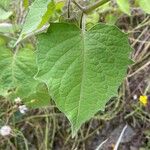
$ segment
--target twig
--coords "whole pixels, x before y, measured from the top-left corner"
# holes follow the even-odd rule
[[[50,25],[48,24],[45,25],[41,28],[37,30],[35,30],[35,31],[30,33],[26,35],[22,38],[23,37],[19,37],[15,44],[14,43],[14,47],[15,47],[21,42],[27,39],[28,38],[33,37],[31,36],[36,35],[42,33],[47,30]]]
[[[149,65],[150,65],[150,62],[147,62],[147,63],[143,65],[143,66],[139,68],[134,72],[128,75],[127,78],[134,76],[136,74],[142,70]]]
[[[82,6],[74,0],[71,1],[80,9],[80,10],[84,12],[85,7]]]
[[[95,150],[100,150],[100,148],[109,140],[107,139],[101,143]]]
[[[119,145],[121,141],[126,129],[127,129],[128,125],[125,125],[120,135],[114,148],[114,150],[118,150]]]
[[[110,1],[111,0],[99,0],[93,4],[89,6],[85,6],[85,7],[82,6],[74,0],[71,1],[80,9],[80,10],[86,14],[87,14],[99,7],[106,3]]]
[[[68,16],[66,17],[70,18],[70,6],[71,0],[68,0],[67,3],[67,14]]]
[[[97,8],[110,1],[111,0],[100,0],[96,2],[90,6],[87,6],[85,10],[85,13],[89,13]]]

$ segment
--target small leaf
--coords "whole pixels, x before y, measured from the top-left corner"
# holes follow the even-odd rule
[[[55,6],[53,0],[35,0],[31,6],[29,10],[29,13],[27,15],[25,23],[24,23],[22,31],[18,40],[16,44],[25,36],[28,34],[30,34],[36,30],[42,27],[49,19],[52,15],[55,9]]]
[[[11,2],[10,0],[0,0],[0,6],[6,9],[8,9]]]
[[[138,2],[140,6],[146,13],[150,14],[150,1],[148,0],[138,0]]]
[[[39,40],[37,54],[37,61],[39,70],[36,78],[43,82],[47,84],[50,94],[53,100],[55,100],[57,107],[67,116],[71,123],[72,127],[72,134],[74,135],[83,123],[89,119],[99,110],[104,110],[105,105],[109,98],[117,94],[117,89],[125,74],[127,66],[130,62],[128,58],[129,53],[131,49],[128,42],[127,36],[118,29],[117,27],[109,25],[99,24],[84,33],[77,27],[74,25],[62,23],[52,24],[47,33],[40,35],[38,39]]]
[[[117,3],[122,12],[127,13],[125,14],[131,15],[130,11],[130,7],[129,0],[116,0]]]
[[[38,26],[38,29],[42,27],[49,19],[53,14],[55,9],[55,6],[53,1],[48,4],[46,13],[43,15],[42,20]]]
[[[8,23],[0,23],[0,32],[3,33],[14,33],[16,26],[15,28],[12,24]]]
[[[10,12],[9,10],[8,12],[1,8],[0,9],[0,15],[1,13],[0,17],[0,21],[8,19],[12,14],[11,10]]]

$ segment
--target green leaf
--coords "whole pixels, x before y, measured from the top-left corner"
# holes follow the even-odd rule
[[[23,4],[26,10],[28,8],[29,4],[29,0],[23,0]]]
[[[24,102],[24,103],[30,107],[35,108],[41,107],[50,104],[50,97],[48,93],[47,87],[43,83],[39,83],[38,81],[34,79],[34,76],[37,72],[36,60],[35,58],[34,51],[30,49],[22,49],[17,52],[14,55],[11,51],[11,50],[1,46],[0,49],[0,65],[1,69],[0,78],[0,95],[1,95],[8,98],[8,99],[13,100],[17,97],[20,97]]]
[[[0,15],[1,13],[0,17],[0,21],[8,19],[12,14],[12,12],[10,11],[6,12],[4,9],[0,8]]]
[[[0,0],[0,6],[6,9],[8,9],[11,2],[10,0]]]
[[[9,23],[0,23],[0,33],[14,33],[14,32],[16,29],[16,27]]]
[[[56,1],[55,8],[56,11],[61,11],[65,4],[65,2],[63,1],[58,1],[57,3]]]
[[[96,11],[91,14],[88,14],[87,18],[86,19],[86,27],[89,29],[94,25],[98,23],[99,19],[99,15]]]
[[[130,11],[130,7],[129,0],[116,0],[117,3],[122,12],[127,13],[125,14],[131,15]]]
[[[36,91],[36,87],[38,83],[37,81],[33,79],[34,76],[37,71],[37,67],[36,65],[34,53],[32,50],[26,49],[21,49],[19,52],[13,53],[11,50],[1,46],[0,49],[0,66],[1,70],[0,75],[0,95],[4,96],[8,96],[13,93],[14,95],[15,91],[21,98],[29,96],[29,95],[35,91]]]
[[[118,18],[116,14],[115,15],[111,13],[110,13],[106,15],[105,19],[106,23],[113,25],[116,23]]]
[[[35,0],[31,6],[28,14],[27,15],[26,20],[21,33],[19,38],[17,42],[18,43],[22,38],[28,34],[30,34],[37,30],[38,29],[40,29],[49,19],[52,15],[55,9],[54,1],[52,0]]]
[[[35,108],[39,108],[50,105],[50,98],[47,87],[45,84],[41,83],[39,83],[37,87],[36,92],[32,94],[28,97],[25,99],[25,102],[28,107]]]
[[[72,127],[72,134],[74,135],[83,123],[89,119],[99,110],[104,110],[105,105],[109,98],[117,94],[117,89],[125,74],[127,66],[129,62],[128,56],[131,49],[128,42],[127,36],[118,29],[117,27],[109,25],[99,24],[84,33],[78,28],[75,25],[59,23],[57,24],[52,24],[47,33],[40,35],[38,39],[39,40],[37,54],[37,61],[39,69],[38,73],[36,77],[38,79],[45,82],[48,85],[49,93],[54,101],[55,100],[57,107],[67,116],[71,123]]]
[[[0,35],[0,46],[6,45],[6,38]]]
[[[138,2],[140,6],[146,13],[150,14],[150,1],[148,0],[138,0]]]

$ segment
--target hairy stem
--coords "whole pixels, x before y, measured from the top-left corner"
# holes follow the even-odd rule
[[[82,31],[85,32],[86,24],[86,14],[83,13],[82,18]]]
[[[70,4],[71,0],[68,0],[67,3],[67,12],[68,16],[66,17],[70,18]]]
[[[93,4],[89,6],[84,7],[79,4],[74,0],[72,2],[82,11],[87,14],[99,7],[106,3],[110,1],[111,0],[99,0]]]

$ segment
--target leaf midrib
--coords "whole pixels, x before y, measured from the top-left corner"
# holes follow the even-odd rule
[[[81,37],[82,41],[81,39],[82,45],[82,51],[81,56],[82,62],[81,60],[82,64],[82,70],[81,75],[82,77],[81,78],[80,93],[79,101],[77,109],[77,115],[75,123],[75,126],[79,125],[78,124],[80,112],[80,107],[82,99],[83,101],[82,97],[83,95],[82,94],[83,88],[82,84],[83,85],[84,76],[85,62],[85,32],[87,31],[82,31],[81,29]]]
[[[15,68],[15,64],[17,55],[17,51],[13,54],[12,59],[11,68],[12,78],[12,82],[14,86],[15,84],[15,79],[16,81],[15,76],[15,70],[14,72]]]

